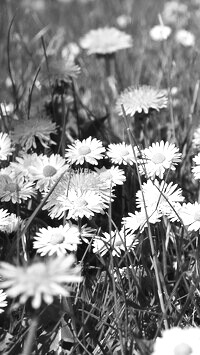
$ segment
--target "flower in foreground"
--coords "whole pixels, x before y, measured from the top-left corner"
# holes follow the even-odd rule
[[[111,159],[112,163],[116,164],[133,165],[134,162],[135,164],[135,156],[137,156],[138,152],[138,150],[135,146],[134,148],[135,154],[136,155],[134,155],[132,146],[127,144],[124,142],[116,144],[113,143],[109,144],[108,149],[106,153],[109,158]]]
[[[75,259],[73,255],[67,255],[69,256],[64,256],[53,259],[48,259],[46,263],[42,262],[36,262],[28,266],[17,266],[4,262],[0,263],[0,276],[4,279],[0,283],[0,287],[6,289],[6,293],[9,297],[14,299],[18,297],[21,304],[25,304],[28,299],[32,299],[31,303],[33,308],[38,309],[43,301],[48,304],[52,304],[54,296],[69,296],[69,289],[66,285],[66,283],[78,283],[82,281],[80,266],[74,266]]]
[[[32,146],[35,150],[37,148],[36,139],[38,139],[42,146],[46,148],[55,143],[51,138],[50,136],[52,133],[56,134],[56,124],[51,122],[50,120],[41,118],[30,118],[32,119],[15,122],[17,123],[16,124],[12,133],[11,131],[11,139],[12,139],[14,143],[20,144],[23,149],[24,147],[25,151],[28,151]]]
[[[4,311],[4,309],[1,309],[7,306],[7,302],[6,300],[7,296],[5,292],[4,293],[2,289],[0,289],[0,313],[3,313]]]
[[[80,39],[80,45],[83,49],[87,50],[87,54],[89,55],[94,54],[104,55],[108,54],[112,54],[120,50],[126,49],[132,47],[133,44],[132,37],[128,34],[113,27],[105,27],[89,31],[85,36]]]
[[[152,146],[141,151],[142,159],[138,160],[140,173],[145,174],[147,178],[154,178],[157,176],[163,179],[164,172],[168,169],[175,170],[175,165],[181,161],[181,153],[179,153],[179,149],[174,144],[170,144],[169,142],[160,141],[162,142],[157,142],[152,144]]]
[[[200,229],[200,204],[197,203],[199,202],[195,202],[194,204],[191,203],[183,204],[179,210],[179,215],[183,222],[185,226],[187,226],[189,231],[196,231]]]
[[[8,211],[1,208],[0,211],[0,230],[2,230],[2,231],[8,226],[9,222],[9,215]]]
[[[126,115],[130,115],[132,117],[137,113],[143,112],[147,114],[151,108],[158,111],[163,108],[167,107],[168,99],[166,95],[166,91],[162,90],[149,86],[144,85],[140,87],[130,87],[120,94],[116,104],[116,109],[119,115],[123,115],[122,109],[121,105],[123,105]]]
[[[154,345],[154,350],[152,355],[190,355],[194,354],[196,355],[200,353],[200,328],[181,328],[175,327],[170,329],[163,331],[162,338],[158,337]]]
[[[195,161],[196,166],[192,168],[192,171],[194,175],[195,180],[196,179],[200,179],[200,153],[198,153],[198,155],[193,158],[194,163]]]
[[[33,246],[41,256],[57,254],[59,256],[64,254],[68,251],[77,251],[77,244],[81,243],[79,236],[79,231],[78,226],[67,223],[63,226],[55,227],[55,228],[48,226],[48,228],[40,228],[35,237],[34,238]]]
[[[134,232],[139,228],[141,232],[142,230],[143,232],[144,228],[148,226],[148,223],[153,224],[160,222],[160,214],[156,211],[147,208],[146,211],[143,208],[141,211],[137,211],[133,214],[134,213],[129,213],[128,216],[123,218],[123,222],[125,229],[127,229],[129,231]]]
[[[184,46],[185,47],[193,47],[195,44],[195,38],[194,34],[184,29],[181,29],[177,31],[175,37],[176,42]]]
[[[73,164],[73,163],[82,165],[85,161],[93,165],[97,165],[99,160],[103,158],[103,154],[105,151],[105,149],[100,141],[95,138],[89,137],[89,138],[82,140],[84,141],[77,140],[71,145],[67,147],[65,156],[67,160],[67,162]]]
[[[152,40],[157,41],[162,41],[167,40],[167,39],[170,35],[172,31],[172,29],[168,26],[160,25],[156,25],[151,29],[149,33]]]
[[[7,160],[8,156],[12,154],[13,148],[11,146],[11,140],[8,134],[6,133],[0,132],[0,160]]]

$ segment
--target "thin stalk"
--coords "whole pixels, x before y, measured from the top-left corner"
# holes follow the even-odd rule
[[[31,355],[32,353],[32,349],[34,341],[34,340],[36,333],[38,322],[38,317],[36,317],[32,319],[31,324],[28,335],[25,342],[22,354],[20,355]]]

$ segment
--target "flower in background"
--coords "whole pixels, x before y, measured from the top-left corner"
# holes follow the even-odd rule
[[[108,54],[112,54],[120,50],[125,49],[132,47],[133,44],[132,37],[128,34],[117,29],[118,28],[110,27],[105,27],[89,31],[85,36],[80,39],[80,45],[83,49],[87,50],[87,54],[89,55],[94,54],[104,55]]]
[[[194,148],[198,148],[196,149],[200,148],[200,126],[198,127],[197,127],[195,131],[194,131],[192,143]]]
[[[0,105],[0,118],[10,116],[14,111],[14,107],[13,103],[9,103],[7,104],[3,102],[1,102]],[[11,81],[11,85],[12,87],[12,83]]]
[[[126,178],[123,170],[118,167],[116,167],[112,166],[111,168],[107,169],[104,167],[100,168],[102,169],[95,168],[95,170],[99,176],[100,180],[102,182],[107,184],[109,188],[116,185],[123,185],[123,184],[126,180]]]
[[[200,179],[200,153],[197,154],[199,155],[196,155],[193,159],[193,160],[196,165],[196,166],[192,168],[192,173],[194,174],[194,178],[196,179]]]
[[[195,44],[195,38],[194,34],[184,29],[181,29],[176,32],[175,37],[176,42],[184,46],[185,47],[193,47]]]
[[[149,34],[152,40],[157,41],[163,41],[168,39],[168,38],[171,34],[172,30],[169,26],[161,25],[156,25],[150,30]]]
[[[121,105],[123,105],[126,115],[134,116],[137,113],[145,112],[143,113],[147,114],[150,109],[154,109],[158,111],[163,108],[167,107],[168,99],[165,90],[161,90],[145,85],[137,88],[133,87],[126,88],[124,92],[122,92],[117,101],[116,106],[117,111],[119,115],[123,115],[122,109]]]
[[[62,48],[61,55],[64,60],[65,58],[69,61],[74,62],[74,61],[79,54],[80,52],[80,48],[75,42],[71,42],[67,44],[67,45]]]
[[[56,144],[51,138],[50,136],[52,133],[56,134],[56,123],[52,123],[50,120],[41,118],[32,118],[28,120],[19,121],[15,123],[14,131],[12,132],[11,133],[11,139],[12,139],[14,143],[20,144],[22,148],[24,148],[26,152],[31,148],[37,149],[36,139],[38,139],[42,146],[48,149],[49,145]]]
[[[181,153],[179,153],[179,149],[174,144],[170,144],[169,142],[160,141],[162,142],[157,142],[152,144],[152,146],[141,151],[141,159],[138,160],[140,173],[145,174],[147,178],[154,178],[157,176],[162,179],[164,174],[167,169],[175,170],[175,165],[181,161]]]
[[[149,210],[147,207],[146,212],[144,208],[140,211],[136,211],[133,215],[133,213],[128,213],[128,217],[123,217],[123,222],[125,229],[126,229],[132,232],[134,232],[139,228],[141,232],[142,230],[143,232],[144,228],[148,226],[148,223],[153,224],[160,222],[160,214],[156,211]]]
[[[200,329],[191,327],[189,328],[183,328],[173,327],[175,328],[168,329],[162,332],[162,338],[158,337],[154,345],[154,350],[152,355],[180,355],[199,354],[200,344]]]
[[[4,293],[2,289],[0,289],[0,314],[4,312],[4,309],[1,309],[7,306],[7,302],[6,300],[7,296],[5,292]]]
[[[94,238],[93,243],[93,252],[96,253],[100,254],[102,256],[104,255],[111,250],[113,256],[120,256],[122,251],[130,250],[135,248],[138,243],[138,241],[135,237],[135,235],[131,232],[127,232],[124,227],[120,231],[116,230],[117,231],[111,231],[111,235],[108,233],[103,233],[103,237],[97,236]]]
[[[8,156],[11,155],[12,155],[13,148],[11,146],[11,140],[8,134],[6,133],[0,132],[0,160],[7,160]]]
[[[77,245],[81,243],[79,235],[79,231],[78,226],[67,223],[65,225],[53,228],[49,226],[48,228],[40,228],[35,237],[34,238],[33,246],[41,256],[57,254],[59,256],[65,254],[69,251],[77,251]]]
[[[187,226],[189,231],[196,231],[200,229],[200,204],[197,203],[199,202],[195,202],[194,204],[191,203],[183,204],[179,210],[179,215],[183,222],[185,226]]]
[[[41,12],[45,10],[46,7],[45,0],[33,0],[35,1],[27,0],[23,0],[21,4],[21,6],[25,8],[25,9],[29,9],[35,11]]]
[[[97,165],[99,160],[103,158],[103,153],[105,152],[105,148],[102,146],[102,142],[101,142],[95,138],[89,137],[89,138],[82,140],[84,141],[76,140],[71,146],[70,144],[66,150],[65,158],[66,157],[68,163],[73,164],[73,163],[82,165],[85,161],[93,165]]]
[[[48,157],[49,156],[43,155],[41,154],[34,159],[29,167],[29,172],[33,181],[37,181],[36,188],[40,190],[41,191],[48,191],[55,183],[59,178],[69,167],[66,163],[64,158],[57,154],[55,155],[53,154]]]
[[[108,149],[106,153],[107,156],[111,159],[112,163],[116,164],[133,165],[134,162],[135,164],[135,156],[139,155],[138,154],[138,150],[137,147],[134,147],[135,155],[134,155],[132,146],[127,144],[124,142],[116,144],[114,144],[112,143],[108,145]]]
[[[7,295],[11,298],[15,298],[19,297],[19,302],[24,305],[28,299],[33,298],[31,303],[33,308],[38,309],[43,301],[48,304],[52,304],[54,296],[62,296],[64,297],[69,296],[69,290],[66,286],[66,283],[78,283],[82,281],[80,266],[74,266],[75,259],[73,255],[67,255],[69,256],[64,256],[53,259],[52,258],[48,259],[46,263],[42,262],[36,262],[27,266],[15,266],[6,262],[1,262],[0,267],[0,276],[4,279],[0,283],[0,287],[6,290]]]
[[[118,26],[122,29],[125,29],[131,22],[131,17],[125,14],[123,14],[121,15],[116,18],[116,22]]]
[[[9,223],[9,215],[8,211],[1,208],[0,211],[0,230],[3,231],[4,231],[5,228],[8,227]]]
[[[48,80],[48,76],[51,75],[50,76],[53,80],[66,81],[66,82],[71,81],[71,78],[77,78],[81,71],[80,67],[74,63],[74,61],[69,58],[65,58],[58,60],[57,58],[56,60],[52,59],[50,60],[49,65],[50,74],[47,71],[45,65],[43,72],[43,79]]]
[[[16,203],[20,203],[30,198],[35,195],[35,190],[33,186],[33,183],[27,181],[21,176],[16,179],[12,179],[7,176],[6,180],[4,180],[0,187],[0,199],[2,202],[6,202],[10,201],[15,204]]]
[[[162,18],[164,22],[164,23],[176,25],[183,25],[186,21],[188,17],[188,6],[185,4],[178,1],[167,1],[164,5],[164,6],[162,14]]]

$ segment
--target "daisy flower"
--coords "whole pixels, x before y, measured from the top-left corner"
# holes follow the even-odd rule
[[[36,153],[28,154],[23,152],[21,155],[15,158],[16,161],[15,162],[11,162],[10,165],[9,165],[13,172],[15,172],[15,176],[16,176],[23,175],[21,176],[28,178],[26,179],[30,179],[31,175],[30,172],[30,168],[33,164],[34,165],[38,158],[38,156]]]
[[[4,202],[12,201],[12,203],[21,203],[21,202],[30,198],[35,195],[35,190],[32,182],[27,182],[22,176],[17,179],[12,179],[8,177],[0,187],[0,199],[2,202],[6,201]]]
[[[138,208],[144,210],[144,203],[145,200],[145,205],[149,213],[156,211],[161,215],[166,215],[170,214],[174,207],[175,209],[177,204],[183,202],[184,198],[182,195],[182,190],[179,188],[177,184],[173,184],[172,182],[168,184],[163,180],[160,184],[156,179],[153,184],[152,180],[148,180],[147,182],[142,185],[143,194],[141,190],[136,193],[136,203]],[[143,195],[144,195],[144,201],[143,200]]]
[[[119,231],[111,231],[111,235],[108,233],[103,233],[103,237],[96,236],[94,239],[93,244],[93,251],[94,253],[98,253],[102,256],[104,255],[111,250],[112,250],[112,255],[115,256],[120,256],[122,251],[133,249],[135,248],[138,243],[138,240],[136,240],[135,236],[132,232],[128,232],[123,228]]]
[[[182,206],[179,210],[179,214],[185,226],[187,226],[189,231],[196,231],[200,229],[200,204],[198,204],[198,202],[193,203],[195,204],[190,203],[184,204]]]
[[[9,223],[9,215],[8,211],[1,208],[0,211],[0,230],[2,230],[2,231],[6,228],[8,227]]]
[[[101,154],[105,152],[105,149],[100,141],[95,138],[90,137],[86,139],[85,139],[81,142],[80,140],[76,140],[73,144],[67,147],[65,156],[67,160],[67,162],[73,164],[73,163],[82,165],[85,162],[89,163],[93,165],[97,165],[99,160],[103,158],[103,154]]]
[[[4,312],[4,309],[1,309],[7,306],[7,302],[6,300],[7,296],[5,292],[4,293],[2,289],[0,289],[0,314]]]
[[[193,160],[196,164],[196,166],[192,168],[192,173],[194,174],[194,178],[196,179],[200,179],[200,153],[198,153],[198,155],[193,158]]]
[[[11,298],[15,298],[19,297],[19,302],[24,305],[29,298],[33,299],[31,303],[33,308],[38,309],[43,301],[48,304],[52,304],[54,296],[62,296],[64,297],[69,296],[69,290],[66,286],[66,283],[78,283],[82,281],[82,278],[80,274],[81,269],[80,266],[74,266],[75,259],[73,255],[67,255],[69,256],[64,256],[53,259],[48,259],[46,263],[42,262],[36,262],[27,266],[15,266],[6,262],[2,262],[0,265],[0,274],[3,280],[0,284],[1,287],[6,290],[7,295]]]
[[[176,42],[180,44],[185,47],[194,47],[195,43],[195,38],[194,34],[184,29],[181,29],[176,32],[175,37]]]
[[[200,329],[191,327],[189,328],[183,328],[173,327],[175,328],[168,329],[162,332],[162,338],[158,337],[154,345],[154,350],[152,355],[180,355],[199,354],[200,344]]]
[[[32,118],[28,120],[19,121],[15,123],[14,131],[12,132],[11,133],[11,139],[12,139],[14,143],[20,144],[23,149],[24,147],[25,151],[28,151],[32,146],[35,150],[37,148],[36,139],[38,139],[42,146],[48,149],[49,145],[56,144],[51,138],[50,136],[52,133],[56,134],[56,123],[52,123],[50,120],[41,118]]]
[[[112,163],[116,164],[133,165],[134,162],[135,164],[135,156],[137,156],[138,152],[138,151],[137,147],[134,147],[135,155],[134,157],[134,155],[132,146],[127,144],[124,142],[116,144],[114,144],[112,143],[108,145],[108,149],[107,150],[106,155],[111,159]]]
[[[21,230],[24,224],[23,220],[19,217],[16,216],[16,214],[12,213],[8,215],[7,220],[8,224],[4,226],[0,227],[0,229],[4,232],[8,234],[15,232],[20,229]]]
[[[150,30],[149,34],[152,40],[157,41],[162,41],[167,40],[167,39],[170,35],[172,31],[172,29],[168,26],[160,25],[156,25]]]
[[[175,170],[175,165],[181,161],[181,154],[178,148],[176,148],[175,144],[171,144],[168,142],[161,141],[160,143],[158,142],[152,144],[152,146],[141,151],[142,158],[138,160],[140,173],[142,174],[146,174],[147,178],[155,178],[156,175],[163,180],[164,172],[168,169]]]
[[[129,212],[128,217],[123,217],[123,222],[125,229],[127,229],[129,231],[134,232],[139,228],[141,232],[145,229],[144,228],[148,226],[148,222],[151,224],[156,224],[154,223],[160,222],[160,214],[156,211],[148,210],[148,207],[146,212],[143,208],[140,212],[136,211],[134,214]],[[148,215],[148,219],[147,217]]]
[[[6,133],[0,132],[0,160],[7,160],[8,156],[11,155],[12,155],[13,149],[12,147],[11,149],[11,140],[8,134]]]
[[[54,228],[50,227],[46,228],[40,228],[36,235],[34,238],[33,246],[41,256],[49,255],[50,256],[56,254],[59,256],[64,254],[68,251],[77,251],[77,244],[81,243],[79,235],[79,230],[77,226],[67,223],[63,226],[61,226]]]
[[[55,155],[53,154],[48,157],[49,156],[43,155],[42,154],[33,159],[31,163],[31,164],[28,169],[31,176],[31,180],[36,181],[37,181],[36,188],[40,191],[48,191],[55,183],[59,178],[69,167],[61,156],[57,154]]]
[[[111,168],[107,169],[104,167],[100,168],[102,169],[95,168],[95,170],[99,176],[101,182],[108,184],[108,188],[109,188],[116,185],[124,185],[122,184],[126,181],[126,177],[124,171],[118,167],[116,167],[112,166]]]
[[[116,104],[116,109],[119,115],[123,115],[121,105],[123,105],[126,115],[130,115],[132,117],[137,113],[143,112],[147,114],[151,108],[158,111],[163,108],[167,107],[168,100],[166,94],[166,90],[161,90],[145,85],[137,88],[135,87],[130,87],[120,94]]]
[[[80,45],[83,49],[87,50],[87,55],[96,54],[101,55],[112,54],[120,50],[129,48],[133,46],[133,44],[132,37],[128,34],[113,27],[105,27],[89,31],[85,36],[80,39]]]

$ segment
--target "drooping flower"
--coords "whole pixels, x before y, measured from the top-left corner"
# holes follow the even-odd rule
[[[166,170],[170,169],[171,170],[175,170],[175,165],[181,161],[181,153],[179,153],[179,149],[174,144],[170,144],[169,142],[160,141],[162,142],[157,142],[152,144],[152,146],[141,151],[141,159],[138,160],[139,168],[141,174],[145,174],[147,178],[155,178],[156,175],[162,179]]]
[[[97,165],[99,160],[103,158],[103,154],[105,151],[105,149],[100,141],[95,138],[89,137],[89,138],[82,140],[84,141],[77,140],[71,145],[66,149],[66,153],[65,156],[67,160],[67,162],[73,164],[73,163],[82,165],[85,161],[93,165]]]
[[[7,302],[6,300],[7,296],[5,292],[4,293],[2,289],[0,289],[0,313],[2,313],[6,310],[2,309],[3,308],[7,306]]]
[[[41,256],[49,255],[50,256],[56,254],[59,256],[65,254],[70,251],[77,251],[77,245],[81,243],[79,235],[79,231],[78,226],[67,223],[63,226],[56,227],[40,228],[39,231],[34,238],[33,246]]]
[[[154,88],[153,87],[145,85],[137,88],[133,87],[126,88],[124,92],[122,92],[117,101],[116,105],[116,109],[119,115],[123,115],[122,109],[121,105],[123,105],[126,115],[130,115],[132,117],[137,113],[143,112],[147,114],[151,108],[158,111],[163,108],[167,107],[168,100],[166,95],[166,91]]]
[[[35,150],[37,146],[36,141],[36,139],[38,139],[42,146],[46,148],[55,143],[51,138],[50,136],[52,133],[56,134],[56,123],[52,123],[50,120],[41,118],[32,118],[28,120],[19,121],[15,123],[14,131],[12,132],[11,133],[11,139],[12,139],[14,143],[20,144],[23,149],[24,147],[25,151],[27,151],[31,148],[33,147]]]
[[[184,29],[181,29],[176,32],[175,37],[176,42],[180,44],[185,47],[194,47],[195,43],[195,38],[194,34],[189,31],[188,31]]]
[[[112,54],[120,50],[125,49],[132,47],[133,44],[132,37],[128,34],[113,27],[105,27],[89,31],[85,36],[80,39],[80,45],[83,49],[87,50],[87,54],[89,55],[94,54],[104,55],[108,54]]]
[[[196,179],[200,179],[200,153],[198,153],[198,155],[193,158],[194,163],[195,161],[196,166],[192,168],[192,173],[194,174],[194,178]]]
[[[113,143],[109,144],[106,154],[111,159],[112,163],[116,164],[133,165],[134,162],[135,164],[135,156],[139,155],[138,154],[138,149],[135,147],[134,146],[135,155],[134,155],[132,146],[127,144],[124,142],[116,144]]]
[[[6,133],[0,132],[0,160],[7,160],[8,156],[11,155],[12,155],[13,149],[11,146],[11,140],[8,134]]]
[[[149,34],[152,40],[157,41],[162,41],[167,40],[167,39],[170,35],[172,31],[172,29],[168,26],[161,25],[157,25],[150,29],[150,31]]]
[[[54,296],[61,296],[65,297],[69,296],[69,290],[66,285],[66,283],[78,283],[82,281],[80,266],[74,266],[75,259],[73,255],[67,255],[69,256],[64,256],[53,259],[48,259],[46,263],[42,262],[36,262],[27,266],[15,266],[6,262],[2,262],[0,265],[0,276],[4,279],[0,283],[0,287],[6,289],[6,293],[9,297],[14,299],[18,297],[21,304],[25,304],[28,299],[32,299],[31,303],[33,308],[38,309],[43,301],[48,304],[52,304]]]
[[[158,337],[154,345],[154,350],[152,355],[180,355],[199,354],[200,344],[200,329],[191,327],[189,328],[183,328],[173,327],[175,328],[168,329],[162,332],[162,338]]]

